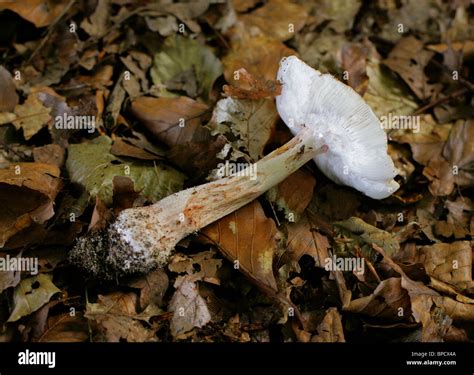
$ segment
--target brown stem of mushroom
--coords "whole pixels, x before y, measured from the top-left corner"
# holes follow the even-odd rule
[[[108,230],[109,249],[108,262],[112,267],[123,272],[146,272],[153,268],[166,265],[169,257],[176,244],[187,235],[191,234],[244,206],[280,182],[318,154],[327,150],[321,139],[316,137],[311,129],[303,128],[303,130],[291,140],[239,174],[187,189],[169,196],[150,206],[128,209],[121,212],[117,219]],[[256,178],[250,178],[246,172],[250,168],[256,172]]]

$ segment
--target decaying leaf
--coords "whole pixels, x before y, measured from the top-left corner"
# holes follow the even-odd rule
[[[395,321],[404,320],[411,315],[410,306],[410,300],[407,291],[401,287],[401,278],[389,278],[380,283],[371,295],[353,300],[350,303],[346,309],[352,312],[364,314],[376,318],[380,318],[391,321]]]
[[[310,342],[324,342],[328,343],[341,342],[345,342],[343,327],[341,320],[341,316],[336,308],[329,308],[326,313],[322,321],[317,328],[317,335],[313,335]]]
[[[297,223],[291,223],[286,226],[288,232],[286,250],[288,255],[293,261],[298,262],[303,255],[308,255],[313,258],[317,267],[324,267],[326,261],[329,257],[328,247],[330,246],[327,237],[318,232],[311,220],[311,214],[304,215]]]
[[[370,247],[374,243],[384,249],[389,256],[399,250],[400,246],[395,237],[391,234],[366,223],[358,217],[351,217],[350,219],[340,222],[333,223],[336,229],[342,230],[342,234],[347,236],[355,240],[357,245],[361,246],[364,250],[364,243]]]
[[[176,35],[167,38],[160,52],[155,55],[154,62],[151,72],[152,79],[155,85],[164,84],[170,90],[176,89],[186,91],[188,95],[196,97],[201,95],[207,100],[215,81],[222,73],[222,66],[220,62],[214,55],[211,49],[194,40]]]
[[[39,274],[39,275],[27,278],[21,281],[20,284],[15,287],[14,296],[14,306],[10,316],[7,322],[14,322],[25,316],[29,315],[37,310],[49,301],[52,296],[61,291],[52,282],[52,275],[46,274]]]
[[[305,25],[307,14],[304,8],[300,5],[283,0],[270,0],[262,7],[248,14],[238,17],[244,24],[246,28],[256,27],[266,35],[280,41],[284,41],[291,38]]]
[[[276,249],[278,245],[278,233],[274,221],[266,217],[264,212],[259,202],[255,201],[203,229],[202,233],[214,243],[218,246],[219,250],[227,257],[237,265],[238,269],[243,272],[259,285],[270,289],[276,291],[277,287],[275,277],[273,273],[273,260]]]
[[[81,312],[74,313],[76,314],[66,313],[49,317],[43,333],[34,341],[41,342],[83,342],[87,341],[89,337],[89,333],[87,321],[83,316]]]
[[[168,158],[185,171],[197,178],[206,174],[210,170],[216,166],[217,162],[216,155],[224,145],[225,139],[218,137],[213,137],[209,129],[201,125],[201,120],[210,109],[205,105],[186,97],[172,98],[158,98],[142,97],[132,102],[132,112],[154,136],[170,148]]]
[[[234,73],[243,68],[257,79],[268,80],[275,80],[281,58],[288,56],[295,55],[295,51],[287,47],[280,42],[263,36],[252,37],[246,34],[242,40],[238,40],[232,43],[231,51],[223,58],[224,71],[224,75],[227,82],[235,86],[239,84],[240,75]]]
[[[10,73],[10,72],[0,65],[0,86],[2,89],[0,92],[0,112],[12,112],[17,104],[18,104],[19,98],[16,92],[16,88],[13,82],[13,78]]]
[[[286,218],[290,220],[290,222],[298,221],[300,217],[311,201],[316,181],[312,174],[302,168],[289,176],[279,184],[266,193],[266,198],[270,201],[276,204],[278,208],[284,210]]]
[[[434,53],[424,49],[423,42],[412,36],[400,39],[387,58],[382,62],[388,67],[399,74],[417,96],[420,99],[426,99],[432,96],[439,89],[441,85],[433,85],[428,83],[428,79],[425,75],[424,70],[430,59],[433,57]]]
[[[205,300],[199,295],[198,287],[194,281],[191,280],[192,276],[189,275],[185,276],[179,276],[176,280],[174,286],[176,290],[169,304],[169,310],[173,312],[173,316],[171,320],[171,334],[176,337],[189,331],[196,327],[200,328],[207,324],[211,320],[211,316]]]
[[[27,228],[34,223],[43,224],[54,215],[54,201],[61,187],[60,172],[56,166],[50,164],[34,163],[19,163],[6,169],[0,169],[0,200],[2,208],[0,211],[0,247],[3,247],[8,239],[19,232]]]
[[[268,141],[274,129],[278,116],[274,102],[268,99],[254,100],[242,100],[231,98],[226,98],[220,100],[215,107],[212,118],[208,126],[216,133],[225,135],[232,135],[238,139],[233,142],[234,148],[246,150],[255,162],[262,157],[264,148]],[[229,136],[228,138],[233,139]]]
[[[99,295],[98,303],[88,303],[85,315],[88,319],[96,322],[98,331],[96,340],[110,342],[118,342],[123,339],[129,342],[157,341],[153,331],[146,327],[145,323],[149,321],[153,316],[161,315],[162,311],[156,305],[149,305],[145,310],[138,314],[137,310],[138,296],[134,293],[124,293],[116,292],[108,295]]]
[[[51,120],[50,112],[50,108],[44,106],[38,98],[36,94],[30,94],[26,100],[22,105],[17,105],[14,110],[16,117],[13,123],[17,129],[23,129],[23,133],[26,140],[28,140],[46,125]]]
[[[110,153],[111,141],[107,136],[101,136],[89,142],[69,145],[66,167],[69,172],[71,181],[84,185],[91,198],[98,196],[106,205],[112,204],[113,190],[113,179],[117,176],[129,177],[134,183],[134,189],[149,200],[156,201],[181,189],[183,185],[184,176],[176,170],[161,164],[148,164],[132,160],[124,160],[114,156]]]
[[[8,9],[18,14],[23,18],[33,23],[37,27],[42,27],[47,26],[53,22],[61,13],[69,2],[65,0],[57,1],[50,1],[46,2],[42,0],[29,0],[27,1],[16,2],[4,1],[0,3],[0,10],[4,9]]]

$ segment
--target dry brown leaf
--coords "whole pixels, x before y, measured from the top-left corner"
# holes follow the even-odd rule
[[[132,102],[132,112],[156,138],[170,147],[169,159],[180,167],[194,176],[203,176],[217,164],[216,155],[226,142],[220,137],[212,137],[210,131],[201,125],[201,119],[209,110],[208,106],[186,97],[170,98],[160,98],[142,97]]]
[[[257,28],[267,36],[283,42],[291,38],[300,30],[304,27],[308,16],[305,9],[300,5],[284,0],[270,0],[263,6],[250,13],[238,16],[238,19],[244,23],[246,29]]]
[[[170,327],[172,335],[176,337],[181,335],[191,330],[196,327],[200,328],[207,324],[212,319],[206,302],[199,294],[198,288],[194,281],[192,275],[187,275],[185,276],[179,276],[176,280],[174,286],[176,290],[169,304],[169,310],[174,313],[171,322]]]
[[[224,255],[234,262],[235,266],[259,285],[275,291],[278,289],[273,271],[273,260],[276,247],[277,249],[278,234],[276,226],[273,220],[266,217],[264,212],[259,202],[255,201],[226,216],[215,223],[208,226],[202,230],[202,233],[217,245]]]
[[[426,66],[433,56],[435,54],[424,49],[424,43],[413,36],[401,38],[390,53],[388,58],[382,62],[395,72],[399,74],[417,96],[420,99],[425,100],[431,97],[441,88],[441,84],[429,84],[428,79],[424,72]]]
[[[0,213],[0,247],[4,246],[7,240],[17,233],[34,223],[42,224],[54,215],[53,204],[61,185],[60,175],[60,171],[55,165],[36,163],[19,163],[6,169],[0,169],[0,183],[3,187],[0,191],[0,205],[2,209]]]
[[[406,290],[401,287],[401,278],[389,278],[380,283],[371,295],[352,300],[346,310],[351,312],[364,314],[376,318],[381,318],[392,321],[404,320],[411,315],[410,304],[410,299]]]
[[[44,331],[36,341],[41,342],[84,342],[89,338],[88,325],[81,312],[78,312],[73,315],[66,313],[54,316],[48,318],[46,326]]]
[[[332,307],[327,310],[322,322],[318,325],[317,330],[318,334],[311,337],[311,342],[324,342],[328,343],[341,342],[345,342],[343,328],[341,320],[341,316],[336,308]]]
[[[422,246],[419,250],[417,262],[423,263],[428,274],[440,280],[454,285],[470,283],[472,280],[472,248],[469,241],[459,241],[448,244],[446,243],[439,243],[428,246]]]
[[[231,51],[222,60],[224,67],[224,75],[227,82],[237,87],[239,83],[235,78],[240,78],[235,75],[235,72],[242,68],[246,69],[256,80],[271,81],[275,80],[279,65],[281,59],[286,56],[297,55],[297,53],[280,42],[263,36],[252,37],[248,35],[244,35],[242,40],[233,41]]]
[[[99,295],[97,303],[87,303],[85,317],[96,322],[98,334],[97,341],[120,342],[123,338],[128,342],[134,342],[157,341],[154,331],[142,325],[142,321],[147,322],[154,316],[160,315],[162,312],[156,305],[149,305],[142,313],[137,313],[138,298],[135,293],[127,293],[115,292],[108,295]]]
[[[293,261],[298,262],[303,255],[308,255],[313,258],[317,267],[324,267],[325,261],[329,256],[328,248],[330,247],[329,242],[327,237],[318,232],[316,226],[312,221],[312,217],[309,213],[304,216],[296,223],[291,223],[287,225],[288,234],[287,243],[287,253]]]
[[[226,96],[238,99],[244,99],[257,100],[265,98],[273,98],[281,94],[281,85],[278,81],[257,79],[244,68],[242,68],[233,73],[235,78],[238,74],[238,80],[234,80],[235,86],[224,85],[223,90]]]
[[[10,73],[4,67],[0,65],[0,88],[1,86],[0,95],[0,112],[12,112],[17,104],[18,104],[19,98],[18,94],[16,92],[16,88],[13,82],[13,79]]]
[[[140,308],[145,309],[148,305],[153,304],[157,306],[162,306],[163,298],[168,288],[169,282],[168,277],[165,271],[161,269],[158,269],[144,276],[139,277],[127,285],[131,286],[131,287],[140,289]]]
[[[297,221],[312,200],[314,188],[316,184],[316,180],[311,173],[304,169],[299,169],[266,193],[266,198],[277,205],[279,208],[284,210],[286,217],[291,221],[289,222]]]
[[[51,118],[50,113],[51,109],[44,106],[35,93],[31,93],[22,105],[17,105],[14,111],[16,115],[16,119],[12,122],[17,129],[23,129],[23,133],[26,140],[28,140],[38,132],[46,125],[47,125]]]
[[[363,96],[368,87],[368,77],[366,69],[367,64],[366,63],[369,51],[367,47],[359,44],[351,43],[353,44],[345,44],[340,51],[340,65],[344,71],[343,78],[347,78],[348,85],[350,86],[362,96]],[[347,76],[344,75],[347,71]]]
[[[23,18],[33,23],[38,28],[50,25],[61,13],[69,2],[65,0],[54,1],[52,0],[24,0],[22,1],[13,1],[15,2],[6,1],[0,2],[0,9],[8,9],[18,14]]]

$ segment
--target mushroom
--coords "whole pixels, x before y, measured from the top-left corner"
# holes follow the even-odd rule
[[[302,126],[300,132],[287,143],[237,174],[184,190],[164,198],[153,205],[126,209],[121,212],[113,223],[105,231],[88,233],[86,236],[79,238],[69,256],[71,262],[80,266],[95,276],[108,278],[129,273],[147,272],[157,267],[165,266],[177,243],[187,235],[191,234],[246,205],[286,178],[318,154],[326,152],[327,147],[310,128]],[[252,176],[256,172],[256,178]]]
[[[387,142],[385,134],[379,125],[377,119],[366,103],[355,92],[330,76],[315,71],[294,56],[282,60],[278,76],[283,85],[282,93],[277,99],[278,110],[282,118],[296,136],[290,141],[247,168],[252,172],[256,171],[256,178],[250,178],[247,171],[175,193],[149,206],[127,209],[121,212],[113,223],[104,231],[80,238],[71,252],[70,259],[97,276],[109,278],[116,274],[144,272],[166,265],[173,250],[180,240],[244,206],[283,180],[313,158],[327,176],[337,182],[352,186],[370,196],[376,198],[386,197],[399,186],[392,179],[395,172],[392,161],[387,154]],[[350,173],[344,175],[343,168],[347,165]]]
[[[399,184],[393,179],[397,172],[392,160],[387,153],[387,137],[378,119],[368,104],[350,87],[340,82],[332,76],[313,69],[294,55],[281,60],[277,78],[282,84],[282,94],[276,98],[277,108],[280,116],[294,134],[298,133],[303,125],[315,130],[328,146],[328,152],[315,156],[314,160],[320,170],[329,178],[338,184],[350,186],[370,197],[376,199],[386,198],[399,188]]]

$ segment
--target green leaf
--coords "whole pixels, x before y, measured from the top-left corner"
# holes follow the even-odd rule
[[[14,322],[25,316],[29,315],[36,311],[49,301],[53,295],[61,291],[51,281],[53,275],[45,274],[39,274],[39,275],[22,280],[19,285],[15,288],[13,297],[14,307],[12,312],[7,322]]]
[[[163,46],[163,50],[155,55],[154,64],[151,70],[151,76],[154,84],[158,86],[165,84],[170,89],[177,89],[186,91],[189,96],[197,96],[201,95],[207,99],[215,81],[223,72],[222,63],[216,58],[211,49],[194,40],[177,35],[173,35],[166,39]]]
[[[66,166],[72,182],[78,183],[84,186],[92,199],[97,196],[107,205],[112,204],[113,192],[113,180],[116,175],[130,178],[134,184],[134,190],[153,202],[163,198],[182,189],[185,177],[182,173],[162,164],[156,164],[134,160],[125,160],[110,154],[111,140],[108,136],[101,136],[91,141],[78,144],[71,144],[68,148],[68,157]]]

